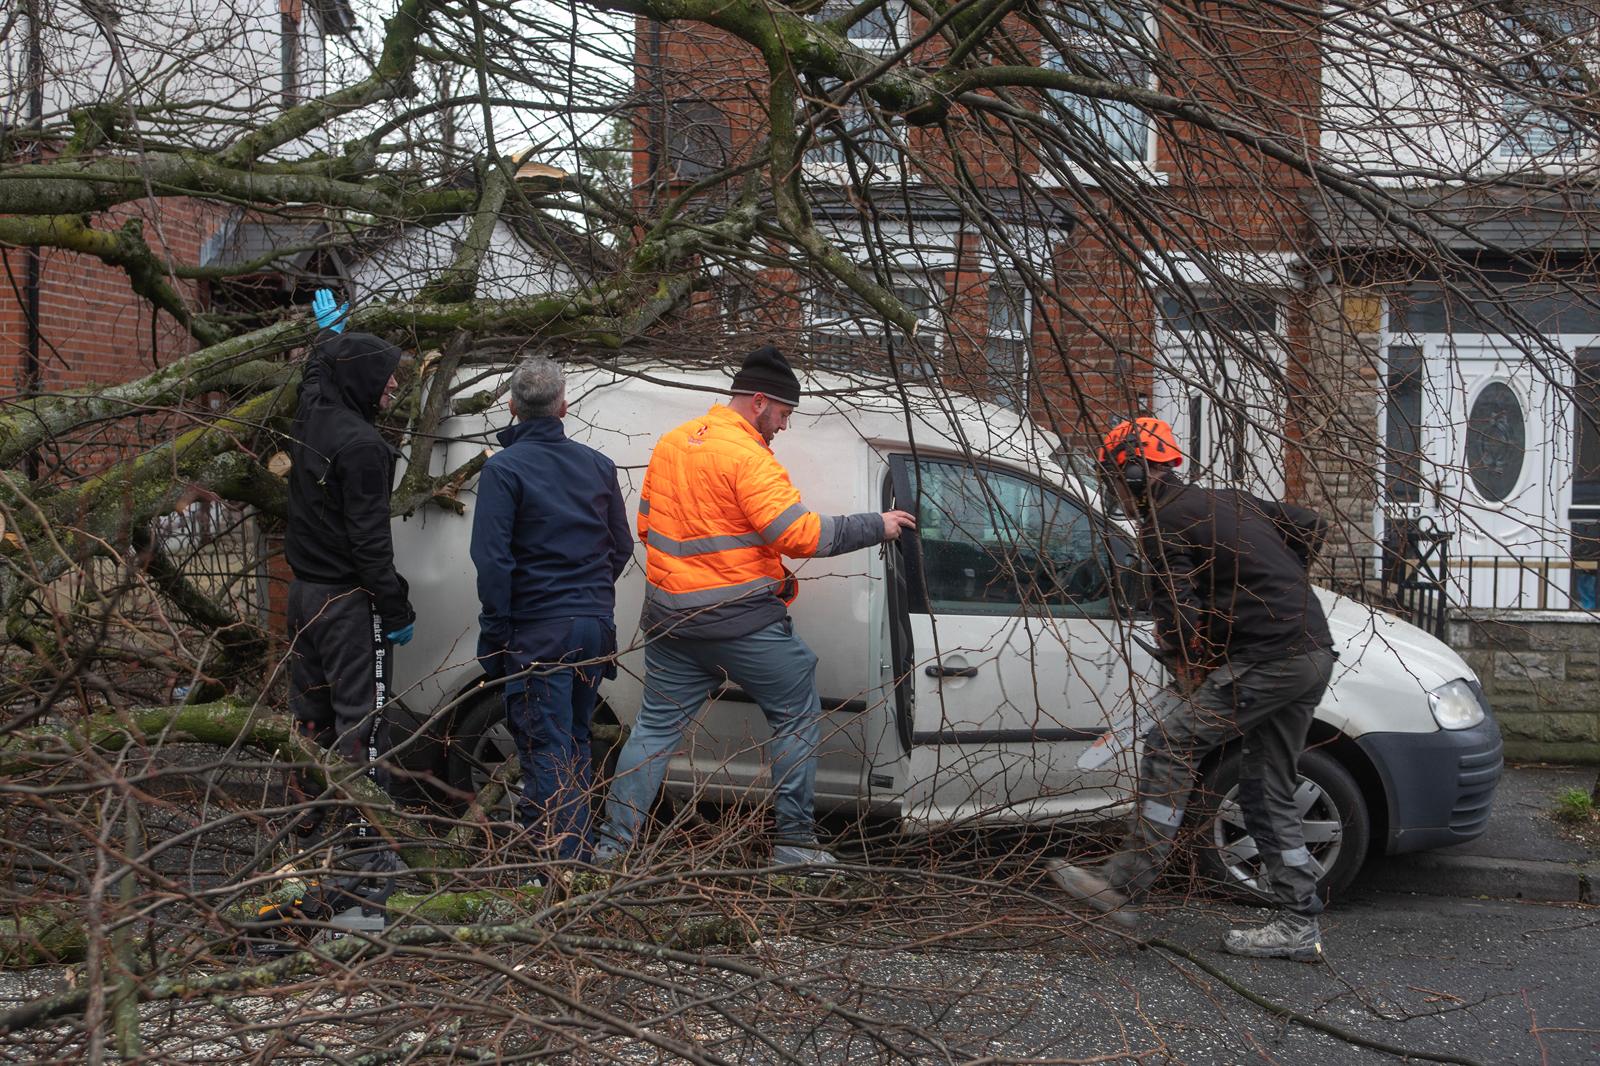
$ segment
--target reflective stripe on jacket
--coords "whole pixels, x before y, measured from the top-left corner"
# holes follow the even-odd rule
[[[637,529],[647,548],[647,587],[641,625],[647,634],[697,639],[726,639],[749,634],[785,618],[798,587],[783,565],[782,557],[828,556],[875,544],[882,541],[882,518],[874,513],[826,517],[810,511],[756,428],[729,408],[718,403],[706,414],[669,431],[655,446],[642,488]]]

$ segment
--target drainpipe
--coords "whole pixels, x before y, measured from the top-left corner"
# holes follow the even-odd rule
[[[25,398],[39,395],[42,390],[40,312],[40,293],[42,282],[42,264],[38,246],[32,245],[26,251],[26,268],[24,286],[24,311],[26,323],[26,337],[21,391]],[[27,63],[29,126],[34,133],[29,151],[30,160],[37,164],[42,158],[41,148],[43,101],[43,53],[38,8],[39,0],[27,0],[27,16],[29,25]],[[37,481],[40,471],[40,454],[37,447],[29,450],[24,459],[24,472],[29,481]]]
[[[649,24],[649,59],[653,88],[647,160],[651,193],[651,206],[654,207],[665,180],[662,171],[662,151],[667,135],[666,95],[662,67],[662,33],[660,23],[652,18]]]

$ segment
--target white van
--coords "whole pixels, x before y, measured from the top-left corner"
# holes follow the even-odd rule
[[[802,590],[791,612],[797,630],[819,656],[818,683],[827,719],[817,778],[817,805],[896,817],[907,828],[1103,817],[1124,807],[1134,778],[1134,752],[1123,750],[1096,770],[1079,769],[1080,755],[1118,719],[1147,707],[1163,673],[1134,638],[1143,633],[1136,557],[1125,523],[1100,511],[1098,488],[1071,475],[1056,462],[1059,439],[1004,408],[931,390],[818,376],[775,448],[810,508],[825,514],[903,507],[919,514],[918,536],[887,547],[796,564]],[[1301,805],[1310,847],[1333,891],[1350,883],[1372,845],[1393,854],[1459,843],[1482,833],[1502,764],[1500,735],[1473,671],[1452,650],[1416,627],[1325,591],[1322,596],[1341,656],[1302,763]],[[461,493],[465,518],[434,508],[395,526],[396,558],[417,610],[416,639],[398,653],[390,722],[406,765],[467,788],[513,751],[495,688],[482,688],[474,659],[478,605],[468,547],[474,493],[470,482]],[[652,448],[660,435],[725,397],[728,378],[720,373],[636,367],[572,376],[566,432],[614,459],[632,512]],[[708,706],[668,776],[668,791],[728,799],[761,787],[766,724],[758,708],[737,690],[726,690]],[[1235,803],[1238,755],[1226,749],[1202,769],[1217,816],[1205,830],[1202,859],[1216,876],[1249,886],[1261,873]],[[642,546],[618,586],[619,677],[605,685],[597,720],[631,724],[641,700],[643,652],[636,632],[644,582]],[[454,470],[490,444],[509,418],[503,401],[487,413],[458,417],[442,426],[433,472]]]

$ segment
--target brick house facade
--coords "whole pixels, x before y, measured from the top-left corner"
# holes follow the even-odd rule
[[[1196,476],[1306,503],[1334,521],[1320,579],[1347,592],[1392,603],[1397,581],[1422,574],[1393,564],[1418,552],[1417,533],[1437,527],[1447,551],[1472,558],[1450,575],[1434,610],[1418,602],[1414,617],[1460,643],[1511,714],[1506,730],[1515,752],[1600,752],[1600,707],[1561,702],[1581,687],[1521,675],[1468,637],[1505,628],[1504,610],[1560,608],[1572,634],[1550,639],[1592,649],[1600,526],[1600,315],[1582,298],[1557,307],[1540,285],[1593,293],[1593,232],[1591,195],[1540,206],[1528,183],[1484,204],[1451,206],[1448,188],[1412,188],[1385,176],[1398,210],[1429,212],[1454,253],[1476,270],[1510,278],[1499,299],[1548,325],[1519,362],[1503,323],[1462,334],[1462,313],[1415,269],[1396,271],[1370,217],[1345,207],[1302,173],[1191,124],[1146,120],[1108,104],[1091,113],[1101,147],[1120,157],[1117,196],[1148,194],[1134,218],[1096,180],[1094,160],[1046,174],[1035,146],[977,134],[957,110],[948,125],[976,182],[1014,238],[1009,254],[956,223],[935,191],[955,173],[943,128],[873,128],[844,105],[837,115],[862,143],[853,160],[839,148],[815,147],[806,155],[805,189],[819,223],[894,231],[877,248],[915,247],[913,270],[888,272],[898,296],[906,274],[922,274],[927,295],[906,301],[930,329],[943,385],[1025,404],[1082,461],[1109,424],[1138,411],[1171,420]],[[1262,135],[1359,171],[1446,173],[1460,156],[1549,172],[1548,122],[1509,92],[1452,113],[1423,91],[1400,97],[1421,109],[1409,127],[1381,77],[1348,79],[1381,95],[1330,111],[1321,28],[1272,8],[1230,20],[1165,4],[1140,39],[1145,58],[1118,66],[1117,38],[1130,30],[1126,4],[1063,7],[1095,16],[1061,35],[1122,80],[1202,101]],[[646,208],[723,166],[745,161],[763,126],[764,66],[742,41],[706,28],[638,21],[636,86],[649,108],[636,128],[635,185]],[[846,366],[816,305],[836,306],[837,296],[779,267],[756,271],[764,295],[722,302],[759,305],[761,312],[702,319],[705,347],[731,356],[745,333],[771,332],[816,366]],[[890,2],[847,31],[854,44],[885,53],[926,36],[914,58],[937,70],[939,42],[919,17]],[[1028,355],[1024,372],[1006,369],[994,329],[1022,322]],[[864,372],[898,343],[880,327],[844,350]],[[1487,244],[1545,264],[1548,276],[1518,278],[1482,251]],[[1020,272],[1040,276],[1023,315],[995,313]],[[1389,120],[1421,147],[1389,145],[1369,158],[1363,136]],[[1481,427],[1556,425],[1546,438],[1530,432],[1516,455]],[[1052,66],[1052,45],[1014,24],[1012,36],[1031,65]],[[1535,371],[1542,356],[1572,372],[1541,389]],[[1454,496],[1424,486],[1433,469],[1456,472]],[[1556,679],[1589,677],[1588,650]],[[814,17],[836,19],[852,5],[829,2]],[[1470,136],[1484,141],[1472,153],[1450,147]],[[1464,130],[1440,128],[1451,113],[1463,115]],[[1345,51],[1338,62],[1360,66],[1363,54]],[[1475,624],[1482,609],[1494,613],[1495,626]],[[844,232],[838,247],[861,250]]]
[[[1137,235],[1128,216],[1085,170],[1068,166],[1053,175],[1023,145],[964,127],[959,115],[950,122],[968,171],[1012,240],[1010,250],[985,240],[940,193],[957,174],[940,128],[864,131],[853,177],[840,148],[814,144],[806,156],[806,185],[818,222],[848,253],[864,244],[850,229],[896,230],[885,242],[917,249],[907,270],[891,270],[892,285],[915,273],[927,291],[906,302],[939,334],[930,342],[947,384],[1021,403],[1080,449],[1128,414],[1169,406],[1187,413],[1189,396],[1158,391],[1164,348],[1174,344],[1155,294],[1164,284],[1153,276],[1211,253],[1267,266],[1263,297],[1273,304],[1289,382],[1304,372],[1305,335],[1295,277],[1275,265],[1303,246],[1306,222],[1299,195],[1308,180],[1295,169],[1244,156],[1219,135],[1113,111],[1106,142],[1123,146],[1127,170],[1142,175],[1153,194]],[[745,161],[765,128],[763,83],[748,76],[755,58],[737,38],[697,25],[687,28],[640,19],[636,31],[636,84],[649,104],[636,128],[634,180],[646,207],[722,166]],[[1208,38],[1205,52],[1175,45],[1170,62],[1187,73],[1182,86],[1164,84],[1155,72],[1135,71],[1155,88],[1189,94],[1227,112],[1247,110],[1255,127],[1313,141],[1320,68],[1315,37],[1239,28]],[[794,273],[766,267],[758,272],[765,318],[735,314],[723,327],[804,334],[813,365],[837,366],[819,301],[848,319],[855,310],[835,292],[799,292]],[[886,53],[926,30],[921,17],[892,1],[847,32],[854,44]],[[1293,454],[1280,454],[1268,487],[1303,493]],[[871,370],[872,347],[894,346],[879,333],[845,346],[861,370]],[[1030,273],[1044,282],[1018,314],[1005,305]],[[1034,38],[1028,60],[1049,67],[1052,45]],[[1173,41],[1187,37],[1179,12],[1162,9]],[[1026,366],[1007,368],[1004,356],[1026,348]],[[936,63],[940,44],[928,43],[915,56]],[[1192,293],[1205,278],[1167,278]],[[850,5],[829,4],[818,17],[841,15]],[[1206,71],[1224,66],[1229,75],[1210,79]],[[1204,440],[1206,452],[1222,452],[1222,443]],[[848,105],[839,112],[847,127],[853,118]],[[1029,40],[1019,23],[1013,38]],[[1285,430],[1296,433],[1292,410]]]
[[[8,101],[4,121],[19,163],[58,151],[63,146],[28,138],[26,130],[42,118],[115,99],[121,104],[182,101],[189,107],[213,102],[222,107],[217,129],[192,124],[183,131],[200,148],[209,136],[225,138],[250,114],[269,118],[326,86],[326,37],[350,32],[355,21],[346,0],[213,0],[198,4],[153,0],[100,26],[90,11],[71,5],[31,5],[0,46],[0,80]],[[182,325],[134,292],[125,271],[93,257],[49,246],[33,250],[11,246],[0,250],[0,399],[128,381],[193,351],[198,345]],[[216,266],[217,244],[236,216],[232,208],[180,197],[143,197],[83,221],[93,228],[110,231],[134,223],[154,255],[179,267]],[[96,465],[92,446],[96,427],[86,427],[78,440],[58,441],[39,458],[43,469],[75,474]],[[192,277],[168,277],[187,309],[200,313],[213,307],[212,283]],[[123,65],[113,64],[105,35],[119,35]]]

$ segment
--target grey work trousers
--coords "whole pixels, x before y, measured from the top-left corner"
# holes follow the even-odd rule
[[[378,761],[387,743],[382,719],[389,694],[393,644],[388,640],[369,595],[360,588],[295,580],[289,585],[287,620],[291,644],[289,653],[290,709],[301,731],[355,764],[367,764],[369,776],[381,787],[387,787],[387,775]]]
[[[1196,768],[1209,753],[1234,739],[1242,740],[1242,765],[1238,796],[1245,824],[1259,849],[1276,903],[1296,913],[1313,916],[1323,909],[1315,890],[1318,873],[1304,842],[1301,817],[1295,801],[1297,766],[1313,715],[1330,679],[1334,657],[1329,650],[1261,662],[1229,662],[1216,669],[1187,697],[1168,690],[1158,721],[1146,735],[1140,769],[1132,839],[1106,866],[1111,883],[1132,897],[1142,893],[1153,883],[1172,851],[1195,780]]]

